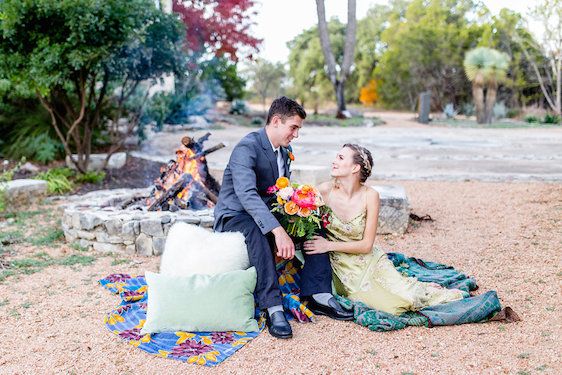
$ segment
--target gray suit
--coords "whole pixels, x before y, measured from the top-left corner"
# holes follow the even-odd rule
[[[215,216],[214,229],[219,232],[238,231],[245,236],[250,264],[257,269],[257,282],[255,292],[259,307],[263,309],[282,304],[282,296],[280,292],[273,253],[274,239],[270,232],[281,224],[270,211],[275,195],[267,193],[267,189],[274,185],[279,175],[276,156],[264,128],[245,136],[234,148],[224,174],[218,201],[214,212]],[[331,292],[331,270],[328,253],[316,255],[304,254],[305,264],[300,276],[301,296],[309,296],[315,293]],[[288,150],[281,146],[280,150],[284,164],[285,177],[290,177]]]
[[[264,128],[245,136],[235,147],[225,170],[218,202],[214,210],[215,220],[214,229],[221,232],[223,228],[223,219],[245,212],[251,215],[263,234],[267,234],[276,227],[280,225],[278,221],[270,211],[273,196],[267,194],[267,189],[274,184],[279,176],[276,157]],[[285,176],[290,178],[290,174],[288,158],[288,149],[280,147],[282,157],[285,162]]]

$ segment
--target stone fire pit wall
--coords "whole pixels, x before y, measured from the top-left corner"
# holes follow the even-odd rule
[[[63,207],[62,227],[68,243],[77,243],[81,246],[104,252],[124,252],[146,256],[159,255],[164,251],[166,237],[171,226],[178,221],[201,226],[207,228],[212,228],[214,218],[212,209],[194,211],[190,210],[182,210],[175,212],[149,212],[145,210],[122,209],[124,203],[136,198],[147,197],[150,189],[116,189],[91,192],[84,195],[67,197],[67,203]],[[405,190],[400,186],[382,185],[372,187],[380,192],[381,204],[377,234],[388,234],[399,235],[404,233],[407,229],[409,217],[409,206]]]
[[[69,203],[65,205],[62,221],[63,229],[67,243],[77,243],[83,247],[92,247],[96,250],[104,252],[120,252],[135,253],[146,256],[162,254],[167,234],[172,224],[178,221],[210,228],[213,224],[213,211],[209,209],[195,211],[187,210],[182,210],[175,212],[152,212],[137,210],[123,210],[120,206],[130,198],[148,196],[150,189],[117,189],[92,192],[81,196],[74,196],[69,198]]]

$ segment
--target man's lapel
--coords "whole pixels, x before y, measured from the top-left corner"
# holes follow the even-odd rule
[[[260,142],[263,148],[270,163],[273,175],[274,182],[278,179],[279,175],[276,156],[271,146],[271,143],[268,138],[264,127],[258,131]]]

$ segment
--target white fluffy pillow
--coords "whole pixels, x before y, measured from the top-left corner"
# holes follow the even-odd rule
[[[166,240],[165,249],[161,258],[160,273],[169,276],[183,276],[197,274],[215,275],[236,270],[245,270],[250,267],[245,240],[243,234],[238,232],[212,232],[195,225],[177,222],[170,229]]]

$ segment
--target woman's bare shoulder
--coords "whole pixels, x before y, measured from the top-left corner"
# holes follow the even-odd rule
[[[380,200],[380,196],[378,191],[373,188],[369,186],[365,186],[367,187],[366,191],[367,197],[369,201],[379,202]]]
[[[317,186],[318,191],[323,195],[324,195],[330,191],[332,187],[332,182],[328,181],[322,183]]]

